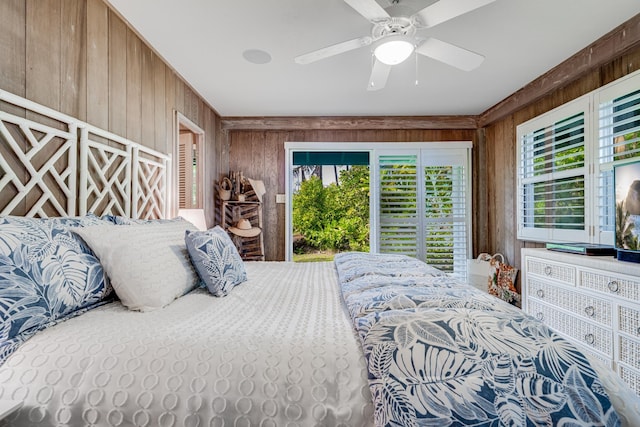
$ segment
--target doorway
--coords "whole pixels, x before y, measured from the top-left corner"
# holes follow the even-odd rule
[[[174,157],[175,161],[174,174],[176,182],[174,199],[176,211],[180,209],[204,209],[204,187],[205,167],[204,163],[205,133],[201,128],[180,113],[176,111],[175,116],[175,127],[176,131],[174,149]]]

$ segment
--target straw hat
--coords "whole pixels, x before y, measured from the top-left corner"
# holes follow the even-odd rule
[[[229,230],[232,233],[242,237],[253,237],[257,236],[261,233],[261,229],[258,227],[252,227],[250,221],[246,219],[240,219],[235,226],[230,227]]]

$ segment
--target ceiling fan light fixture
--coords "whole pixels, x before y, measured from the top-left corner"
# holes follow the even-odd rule
[[[386,38],[374,48],[374,54],[377,60],[388,65],[396,65],[401,63],[407,59],[412,53],[415,47],[413,43],[409,38],[401,36],[392,36]]]

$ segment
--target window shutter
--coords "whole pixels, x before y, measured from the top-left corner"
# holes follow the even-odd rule
[[[588,125],[585,113],[588,109],[588,99],[582,98],[568,106],[538,118],[518,127],[518,152],[520,156],[518,164],[518,238],[545,241],[589,241],[586,210],[588,195],[585,193],[588,161],[585,146],[585,135]]]
[[[424,191],[424,225],[425,261],[445,272],[463,274],[466,269],[468,229],[468,209],[467,202],[466,150],[460,150],[458,154],[448,153],[423,153]]]
[[[640,160],[640,90],[637,90],[637,86],[626,81],[599,92],[598,99],[598,111],[599,147],[597,163],[598,197],[597,214],[599,218],[599,231],[601,243],[613,244],[615,225],[615,192],[613,176],[613,168],[617,165]]]
[[[403,254],[420,258],[418,228],[418,206],[417,201],[418,193],[417,154],[379,154],[378,159],[379,183],[379,244],[380,252]]]
[[[179,208],[187,208],[187,193],[189,190],[186,185],[187,177],[187,161],[188,163],[187,154],[187,145],[184,140],[180,140],[178,146],[178,180],[182,185],[178,185]]]
[[[191,132],[180,133],[178,149],[178,200],[180,209],[184,208],[189,209],[202,207],[202,189],[201,187],[203,168],[199,157],[201,152],[196,136]]]
[[[378,203],[379,232],[378,237],[380,252],[404,254],[416,257],[445,272],[463,276],[466,274],[466,260],[469,254],[470,244],[470,196],[466,190],[471,186],[468,179],[469,167],[469,148],[425,148],[418,150],[399,150],[378,152],[376,158],[379,184]]]

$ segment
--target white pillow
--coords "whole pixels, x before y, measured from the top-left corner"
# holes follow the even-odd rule
[[[199,282],[197,274],[190,261],[184,238],[186,230],[194,230],[195,226],[185,221],[169,223],[121,226],[93,226],[74,230],[90,247],[99,260],[110,279],[114,290],[124,305],[132,310],[149,311],[163,307],[197,286]]]

